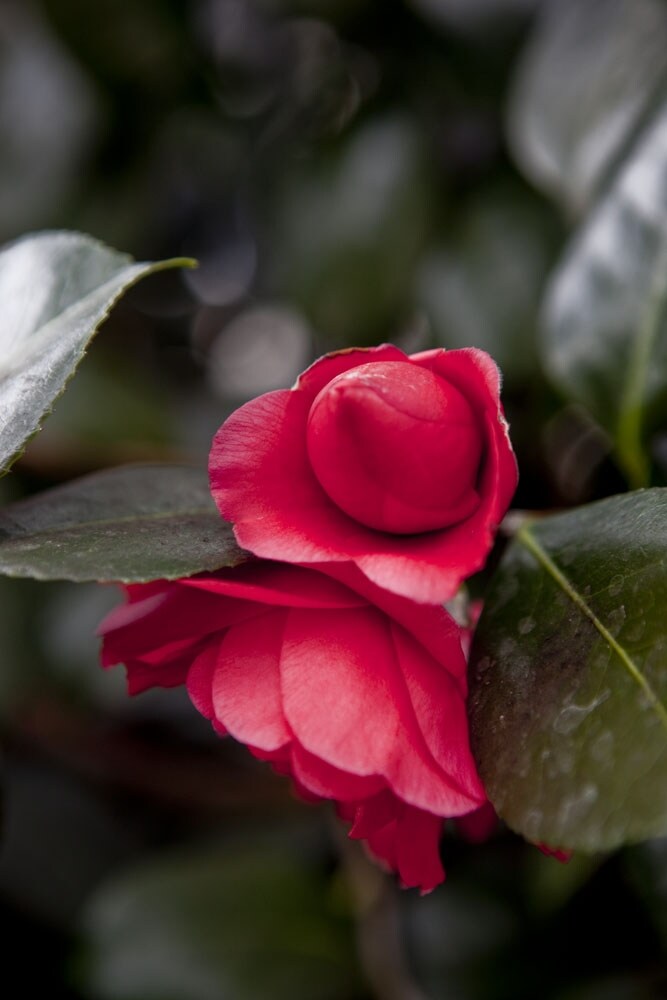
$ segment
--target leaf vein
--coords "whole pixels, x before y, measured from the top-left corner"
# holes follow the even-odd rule
[[[658,716],[663,726],[667,731],[667,708],[661,701],[638,666],[611,634],[585,600],[551,558],[525,524],[517,533],[517,538],[583,614],[589,619],[602,637],[616,654],[625,668],[644,693]]]

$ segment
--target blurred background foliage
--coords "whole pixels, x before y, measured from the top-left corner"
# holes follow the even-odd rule
[[[550,509],[585,502],[631,485],[648,460],[653,483],[665,483],[665,373],[651,392],[651,415],[640,428],[618,416],[614,372],[620,371],[634,304],[618,300],[618,276],[664,254],[667,213],[667,5],[658,0],[160,0],[3,0],[0,21],[0,243],[37,228],[81,229],[140,259],[197,256],[199,270],[153,276],[118,306],[53,415],[0,489],[3,502],[94,469],[139,459],[206,461],[211,436],[228,412],[249,396],[285,385],[324,350],[392,341],[407,350],[474,345],[489,350],[503,367],[506,405],[521,471],[517,507]],[[0,911],[7,982],[78,1000],[320,1000],[501,1000],[641,1000],[666,995],[667,846],[663,840],[562,866],[502,829],[486,844],[468,844],[451,831],[442,845],[449,881],[427,899],[397,890],[344,835],[329,811],[297,803],[286,786],[231,742],[217,740],[180,692],[152,692],[128,701],[121,672],[98,669],[95,626],[118,595],[110,588],[1,580],[0,722],[5,750],[3,847],[0,856]],[[586,308],[601,299],[613,304],[585,326]],[[639,197],[628,201],[626,176],[639,177]]]

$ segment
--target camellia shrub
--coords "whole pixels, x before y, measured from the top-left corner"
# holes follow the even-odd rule
[[[310,800],[332,799],[349,832],[405,885],[431,891],[445,878],[438,847],[446,819],[477,835],[498,817],[531,842],[558,856],[602,850],[667,833],[667,634],[664,621],[667,494],[663,488],[641,488],[559,513],[509,511],[519,474],[501,401],[501,376],[491,356],[479,349],[436,349],[410,355],[389,344],[334,352],[319,359],[289,388],[258,396],[231,414],[214,437],[207,480],[205,470],[169,464],[107,469],[8,505],[0,515],[0,570],[10,576],[119,583],[127,599],[100,624],[103,666],[124,663],[131,695],[153,687],[185,686],[194,706],[221,736],[231,736],[291,781],[296,792]],[[66,387],[98,326],[119,297],[144,275],[188,261],[140,264],[79,234],[45,233],[14,242],[0,254],[0,289],[5,310],[0,439],[3,471],[7,472]],[[633,361],[637,380],[647,378],[653,353],[662,348],[663,324]],[[479,578],[484,592],[472,602],[465,584],[484,567],[494,550],[496,569]],[[570,300],[556,285],[549,306],[552,326],[561,322]],[[627,457],[631,418],[625,409],[619,418],[619,455]],[[628,476],[635,479],[650,461],[633,452]],[[586,280],[567,263],[561,283]],[[633,380],[633,403],[640,407],[644,397]],[[501,530],[505,551],[494,548]],[[586,236],[572,254],[585,252]]]

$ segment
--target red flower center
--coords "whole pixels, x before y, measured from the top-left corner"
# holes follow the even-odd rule
[[[347,514],[368,527],[394,533],[413,533],[445,528],[470,516],[481,501],[476,489],[483,442],[470,405],[456,386],[416,364],[399,362],[374,362],[354,368],[333,379],[315,398],[308,417],[307,436],[308,455],[315,475],[330,499]]]

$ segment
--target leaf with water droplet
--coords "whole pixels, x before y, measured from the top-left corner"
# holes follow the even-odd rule
[[[667,833],[667,565],[667,488],[629,493],[524,525],[505,555],[491,585],[471,652],[470,716],[473,750],[490,799],[503,820],[532,840],[560,847],[595,851]]]

